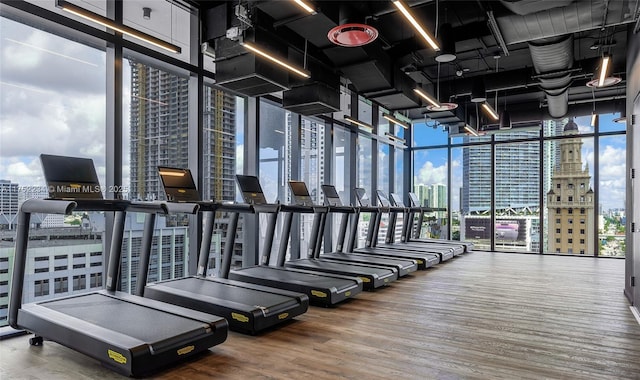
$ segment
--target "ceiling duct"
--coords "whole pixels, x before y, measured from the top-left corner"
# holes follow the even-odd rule
[[[307,116],[336,112],[340,110],[340,77],[322,65],[310,59],[308,70],[312,72],[313,76],[312,80],[299,80],[292,78],[290,84],[292,89],[283,92],[282,102],[285,109]]]
[[[539,85],[546,94],[548,106],[549,115],[554,118],[561,118],[567,113],[568,105],[568,88],[571,83],[571,73],[566,71],[572,68],[574,59],[573,56],[573,39],[572,34],[564,37],[552,39],[547,39],[529,43],[530,52],[534,68],[540,81]],[[554,74],[560,72],[562,74]]]

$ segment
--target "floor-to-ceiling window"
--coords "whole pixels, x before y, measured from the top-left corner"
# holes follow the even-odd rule
[[[417,194],[435,181],[425,179],[438,173],[437,168],[450,163],[451,238],[473,241],[477,249],[583,255],[623,256],[625,244],[625,148],[626,138],[623,125],[613,122],[617,115],[600,115],[598,124],[591,125],[591,117],[545,121],[518,126],[511,130],[475,137],[457,133],[447,140],[447,130],[423,124],[415,125],[413,156],[414,163],[413,186]],[[439,153],[443,164],[437,165],[432,157]],[[450,151],[450,160],[445,156]]]
[[[101,185],[105,186],[106,65],[105,50],[86,44],[75,34],[73,39],[52,33],[0,16],[0,125],[0,251],[0,326],[7,325],[7,307],[14,253],[14,239],[19,206],[26,200],[32,198],[45,198],[49,196],[39,159],[41,153],[88,158],[93,160]],[[32,215],[30,235],[38,237],[30,242],[25,277],[23,302],[32,302],[92,290],[103,287],[104,274],[102,237],[105,230],[104,215],[98,211],[69,215]],[[50,248],[50,239],[56,239],[56,247]]]

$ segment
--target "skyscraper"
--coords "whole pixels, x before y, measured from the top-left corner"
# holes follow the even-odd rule
[[[590,232],[593,231],[595,212],[594,193],[590,186],[590,179],[589,168],[583,164],[581,150],[583,143],[581,137],[576,137],[562,140],[558,143],[560,152],[560,160],[551,177],[551,187],[547,194],[548,222],[549,227],[548,240],[549,252],[581,254],[594,254],[593,239],[589,238]],[[577,135],[578,128],[576,123],[571,120],[564,126],[564,135]]]

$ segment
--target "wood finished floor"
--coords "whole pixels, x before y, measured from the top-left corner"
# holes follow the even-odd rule
[[[348,303],[332,309],[312,307],[309,312],[290,324],[258,336],[248,336],[231,332],[227,341],[204,355],[156,374],[159,379],[373,379],[640,379],[640,326],[635,320],[623,295],[624,260],[473,252],[396,282],[387,288],[362,294]],[[0,342],[0,379],[109,379],[122,377],[101,367],[98,362],[52,342],[45,342],[44,347],[29,347],[26,336]]]

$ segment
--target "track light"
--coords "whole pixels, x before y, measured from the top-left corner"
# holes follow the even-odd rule
[[[411,24],[414,28],[425,40],[433,49],[437,51],[441,49],[439,47],[434,40],[424,29],[417,21],[409,11],[407,6],[400,1],[396,0],[392,2],[400,11],[403,15]]]
[[[610,60],[610,56],[606,55],[604,56],[603,56],[600,73],[598,83],[598,87],[603,87],[605,82],[606,75],[608,68]]]
[[[390,139],[398,142],[405,143],[406,143],[406,140],[395,135],[389,132],[385,132],[385,136],[386,136]]]
[[[299,7],[303,9],[307,12],[311,14],[316,14],[316,12],[312,7],[301,0],[293,0]]]
[[[626,123],[626,110],[624,110],[620,112],[620,116],[616,118],[613,119],[613,122],[618,123]]]
[[[362,127],[370,129],[373,129],[373,126],[358,120],[345,115],[344,118],[346,120],[351,123],[359,126]]]
[[[497,121],[499,120],[499,116],[495,110],[487,103],[482,103],[481,105],[482,107],[485,111],[493,120]]]
[[[80,7],[63,0],[56,0],[56,7],[80,17],[129,36],[174,53],[181,53],[181,48],[178,46],[167,42],[137,30],[127,26],[119,24],[112,20]]]
[[[258,55],[271,61],[272,62],[277,64],[296,74],[305,78],[310,78],[311,74],[306,70],[297,68],[291,65],[280,59],[275,57],[252,44],[248,42],[243,42],[242,45],[247,49]]]
[[[406,123],[401,121],[390,115],[386,114],[384,114],[383,117],[384,118],[393,123],[405,129],[408,129],[409,127],[410,126]]]
[[[422,90],[418,88],[414,88],[414,92],[415,92],[424,99],[428,102],[435,107],[439,107],[441,106],[439,102],[428,94]]]
[[[478,132],[472,127],[468,124],[465,124],[464,126],[464,130],[468,132],[470,134],[477,137],[479,136]]]

